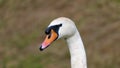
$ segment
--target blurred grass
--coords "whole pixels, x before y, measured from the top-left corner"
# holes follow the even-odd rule
[[[0,0],[0,7],[2,7],[4,5],[5,1],[6,0]]]
[[[120,3],[120,0],[112,0],[115,1],[118,3]]]
[[[23,59],[22,60],[15,61],[15,63],[8,66],[9,63],[14,60],[18,58],[13,58],[12,56],[11,58],[9,57],[9,58],[7,57],[7,58],[4,58],[3,63],[2,63],[3,66],[2,66],[2,68],[43,68],[43,64],[40,63],[41,60],[42,59],[41,56],[30,56]],[[19,61],[19,63],[17,63]],[[8,67],[7,66],[8,66]]]
[[[8,45],[14,46],[12,44],[14,44],[16,48],[16,47],[19,48],[20,50],[24,48],[31,44],[31,42],[34,42],[36,38],[39,36],[39,32],[33,32],[33,33],[29,34],[27,36],[24,36],[24,35],[19,35],[19,33],[18,34],[16,34],[16,36],[14,38],[10,40],[10,39],[8,40]],[[16,46],[17,45],[17,46]]]
[[[120,0],[75,0],[77,1],[60,0],[59,2],[55,0],[48,1],[44,0],[0,0],[0,59],[0,68],[70,68],[70,57],[68,51],[67,45],[65,42],[61,41],[60,40],[55,42],[48,48],[45,51],[41,52],[39,50],[39,44],[43,41],[45,34],[44,36],[44,31],[49,23],[55,18],[57,17],[64,16],[68,17],[75,21],[76,26],[77,25],[78,29],[80,32],[84,42],[86,51],[87,52],[88,66],[90,68],[119,68],[120,66],[120,58],[119,48],[120,48],[119,44],[120,36],[119,38],[120,32],[120,28],[119,30],[120,24],[120,4]]]
[[[4,27],[6,23],[4,23],[1,19],[0,21],[0,28]]]
[[[31,56],[29,57],[24,60],[20,60],[20,63],[19,63],[17,68],[43,68],[43,64],[40,63],[41,59],[41,56]]]

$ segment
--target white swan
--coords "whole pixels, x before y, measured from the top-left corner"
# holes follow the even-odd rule
[[[43,50],[48,47],[51,43],[57,39],[62,38],[63,38],[67,41],[71,57],[71,68],[87,68],[86,57],[85,49],[84,48],[83,43],[80,36],[78,31],[73,21],[68,18],[63,17],[59,17],[61,18],[58,18],[52,21],[48,27],[45,32],[46,33],[46,37],[43,43],[41,44],[40,49],[41,50]]]

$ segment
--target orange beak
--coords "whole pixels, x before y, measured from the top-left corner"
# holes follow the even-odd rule
[[[48,47],[51,43],[57,39],[58,35],[52,28],[51,33],[51,34],[46,36],[46,37],[43,43],[42,43],[40,48],[39,48],[41,51]]]

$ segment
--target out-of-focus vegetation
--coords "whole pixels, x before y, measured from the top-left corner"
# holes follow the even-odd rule
[[[80,31],[85,47],[87,55],[88,65],[89,68],[120,68],[120,49],[119,51],[120,45],[120,0],[58,0],[49,0],[51,1],[45,0],[0,0],[0,68],[70,68],[70,59],[69,52],[67,46],[67,44],[62,40],[57,41],[52,44],[49,48],[42,52],[39,51],[39,46],[43,40],[45,35],[44,31],[48,24],[55,18],[63,16],[68,17],[75,21],[75,23],[77,26],[79,31]]]

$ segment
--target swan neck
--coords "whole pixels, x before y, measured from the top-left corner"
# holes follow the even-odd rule
[[[83,44],[80,36],[78,30],[75,34],[67,39],[68,46],[70,51],[71,59],[71,68],[87,68],[86,60],[86,56]]]

